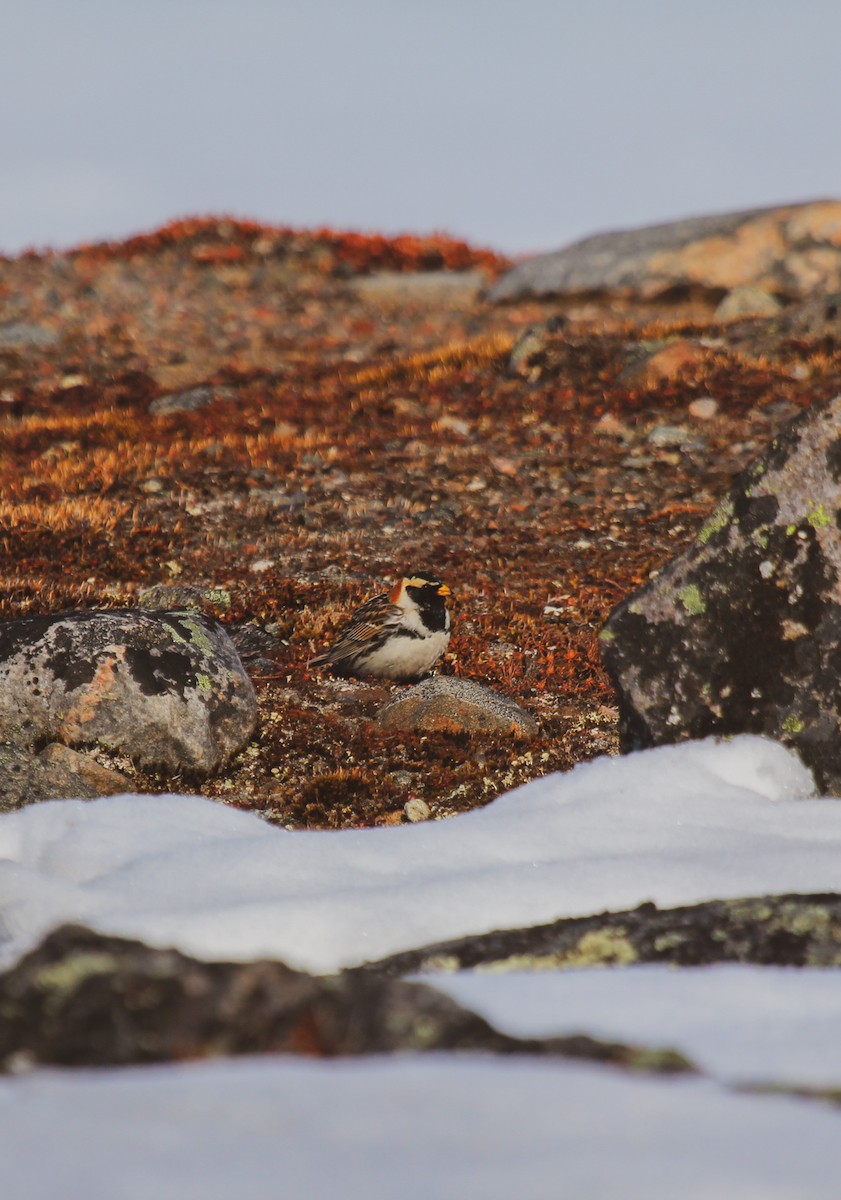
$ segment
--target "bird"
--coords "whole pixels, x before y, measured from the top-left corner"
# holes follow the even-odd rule
[[[354,611],[331,647],[311,660],[310,666],[321,666],[340,676],[369,676],[399,682],[414,681],[428,674],[447,648],[450,637],[450,614],[446,606],[446,598],[452,594],[450,588],[431,574],[416,574],[401,578],[390,591],[375,595]]]

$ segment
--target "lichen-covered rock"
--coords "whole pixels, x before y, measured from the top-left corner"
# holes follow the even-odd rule
[[[110,937],[76,926],[63,926],[47,936],[42,944],[0,977],[0,1071],[22,1064],[109,1065],[237,1054],[279,1052],[321,1057],[443,1050],[544,1054],[587,1059],[643,1071],[683,1072],[694,1069],[680,1053],[605,1041],[584,1035],[519,1039],[494,1030],[484,1019],[425,984],[388,980],[363,971],[349,971],[327,980],[290,969],[280,962],[205,963],[171,950],[154,949],[139,942]]]
[[[814,290],[831,291],[841,288],[841,201],[828,200],[724,214],[709,215],[639,229],[609,232],[585,238],[559,251],[526,260],[502,276],[488,295],[492,301],[515,300],[536,296],[607,292],[650,298],[674,288],[697,288],[715,292],[748,286],[762,287],[769,293],[796,297]]]
[[[472,935],[393,955],[365,969],[388,977],[421,972],[445,972],[490,967],[494,972],[547,970],[654,963],[695,966],[732,962],[787,966],[841,967],[841,896],[835,894],[787,895],[713,900],[664,910],[649,902],[630,910],[563,919],[545,925]]]
[[[12,745],[26,747],[49,741],[76,747],[97,744],[128,755],[140,765],[201,774],[211,773],[244,744],[256,725],[257,705],[253,687],[224,629],[210,618],[196,614],[133,610],[76,612],[24,618],[0,624],[0,738]]]
[[[742,474],[702,528],[694,545],[613,611],[601,635],[602,656],[619,696],[621,744],[625,751],[716,734],[750,732],[770,735],[795,748],[814,773],[819,787],[841,795],[841,396],[792,421],[757,461]]]
[[[385,728],[396,728],[429,732],[507,733],[520,737],[534,737],[537,732],[536,722],[529,714],[511,699],[471,681],[451,676],[440,676],[428,679],[411,688],[381,709],[377,716],[377,723]]]

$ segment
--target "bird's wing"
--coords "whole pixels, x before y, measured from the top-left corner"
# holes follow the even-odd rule
[[[353,657],[367,645],[371,645],[384,633],[398,626],[405,615],[402,609],[391,602],[387,593],[383,593],[372,598],[359,607],[340,631],[335,644],[322,654],[311,660],[313,664],[324,663],[337,664]]]

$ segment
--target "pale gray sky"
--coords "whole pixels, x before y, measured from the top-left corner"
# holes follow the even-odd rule
[[[321,224],[387,232],[444,230],[510,252],[549,249],[591,232],[698,213],[841,194],[841,4],[829,0],[408,0],[9,0],[0,16],[0,251],[125,236],[181,215],[223,213],[306,227]]]

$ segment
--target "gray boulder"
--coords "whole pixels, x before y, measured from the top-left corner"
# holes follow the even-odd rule
[[[25,747],[56,741],[74,747],[96,744],[127,755],[141,766],[208,775],[245,744],[257,721],[255,691],[227,634],[217,622],[200,614],[130,610],[77,612],[24,618],[0,624],[0,738],[10,745]]]
[[[608,292],[651,298],[671,288],[696,288],[724,292],[739,287],[761,287],[770,293],[800,296],[816,289],[831,291],[841,287],[840,201],[826,200],[800,204],[697,217],[639,229],[615,231],[590,236],[556,252],[527,259],[502,276],[488,294],[491,301],[514,300],[538,296]]]
[[[819,788],[841,795],[841,395],[793,420],[757,461],[742,474],[702,528],[694,545],[613,611],[601,635],[602,657],[619,695],[621,747],[627,750],[715,734],[764,733],[793,746],[814,772]]]

